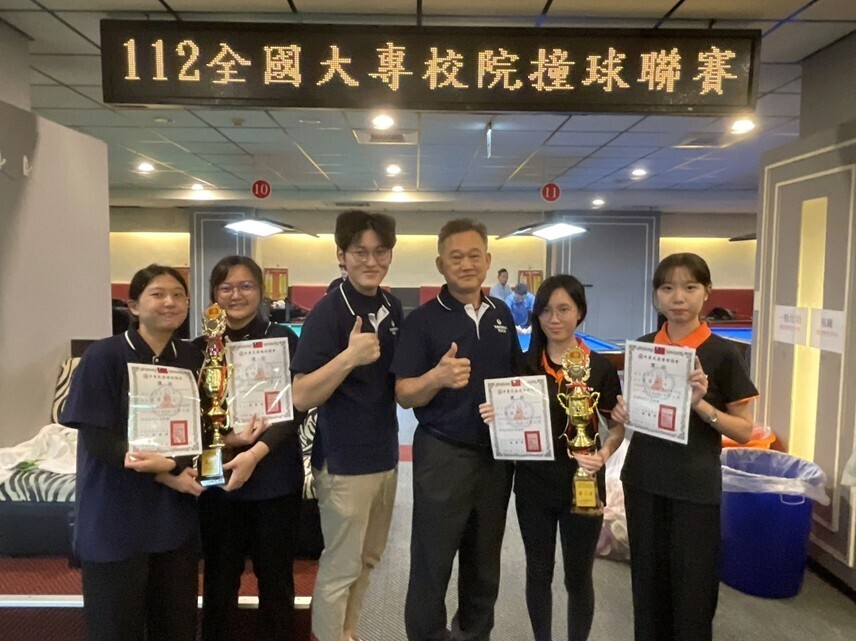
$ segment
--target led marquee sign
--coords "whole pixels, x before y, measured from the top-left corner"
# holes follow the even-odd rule
[[[398,107],[403,109],[521,111],[651,112],[725,114],[754,108],[761,32],[716,30],[603,30],[512,28],[463,28],[104,20],[101,24],[103,86],[105,103],[324,108]]]

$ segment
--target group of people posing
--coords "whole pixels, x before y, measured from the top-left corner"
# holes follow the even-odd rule
[[[547,277],[533,298],[531,348],[522,354],[509,305],[481,291],[491,263],[485,226],[468,219],[449,220],[439,232],[436,265],[446,282],[439,294],[404,318],[400,301],[380,287],[392,263],[396,239],[394,218],[352,210],[336,218],[335,250],[346,277],[332,286],[307,317],[299,341],[289,328],[265,321],[259,314],[263,293],[262,271],[249,257],[223,258],[211,273],[210,295],[226,312],[228,341],[287,336],[290,345],[295,421],[270,424],[259,418],[226,440],[234,455],[226,466],[232,474],[224,487],[203,490],[190,461],[128,451],[128,363],[153,363],[199,371],[204,344],[181,342],[172,336],[188,313],[187,283],[171,268],[152,265],[138,272],[131,281],[129,308],[136,321],[126,333],[99,342],[88,349],[75,375],[62,422],[79,430],[75,551],[81,561],[87,631],[91,640],[195,639],[199,541],[204,562],[202,636],[207,641],[249,638],[236,628],[237,595],[247,555],[259,582],[258,639],[293,639],[293,559],[303,473],[296,427],[305,411],[318,408],[311,462],[324,540],[312,603],[312,632],[317,641],[359,641],[360,612],[371,572],[383,556],[396,494],[399,446],[396,404],[413,409],[419,424],[413,440],[413,507],[409,580],[404,615],[408,641],[487,641],[491,634],[500,578],[500,555],[512,488],[526,556],[526,601],[536,641],[552,640],[552,582],[558,529],[568,601],[568,639],[587,639],[595,610],[592,568],[603,517],[571,513],[571,479],[579,466],[596,476],[604,497],[604,464],[623,441],[628,411],[615,367],[574,335],[587,312],[584,287],[570,274]],[[661,330],[638,340],[696,348],[697,364],[686,384],[692,388],[690,442],[685,446],[638,434],[632,438],[622,474],[630,542],[636,640],[709,640],[717,601],[721,435],[743,442],[751,436],[751,399],[757,395],[739,353],[698,319],[712,284],[707,264],[695,254],[676,254],[663,259],[654,275],[654,304],[668,320]],[[494,409],[484,401],[484,380],[534,374],[547,376],[556,460],[515,464],[493,459],[488,428]],[[566,416],[559,402],[562,355],[576,345],[590,355],[590,387],[600,393],[599,407],[608,418],[608,432],[594,454],[565,455]],[[456,555],[458,560],[458,610],[449,621],[445,599]]]

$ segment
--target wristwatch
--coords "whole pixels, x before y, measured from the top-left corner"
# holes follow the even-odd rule
[[[717,423],[718,419],[718,414],[716,409],[714,408],[711,413],[708,417],[708,423],[713,426]]]

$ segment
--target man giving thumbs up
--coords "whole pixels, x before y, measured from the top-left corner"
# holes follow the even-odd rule
[[[513,470],[511,464],[493,460],[488,429],[479,416],[478,405],[485,401],[484,380],[515,375],[521,353],[511,312],[503,302],[484,295],[481,288],[490,265],[486,228],[470,219],[448,221],[439,233],[437,267],[447,282],[437,297],[412,312],[407,318],[392,365],[397,400],[405,407],[413,407],[419,423],[413,446],[413,475],[414,495],[410,573],[404,618],[409,641],[459,640],[488,641],[493,624],[500,572],[500,556]],[[459,556],[459,606],[449,628],[444,601],[455,554]]]
[[[319,641],[340,641],[356,638],[360,612],[371,569],[379,562],[387,540],[397,483],[398,435],[393,377],[389,371],[402,321],[401,302],[379,288],[390,266],[395,240],[395,220],[389,216],[348,210],[337,217],[335,235],[338,263],[346,268],[348,277],[319,301],[306,319],[292,364],[294,406],[303,410],[319,407],[311,462],[326,549],[321,555],[312,606],[312,632]]]

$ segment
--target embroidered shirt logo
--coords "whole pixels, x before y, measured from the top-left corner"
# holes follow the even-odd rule
[[[497,332],[503,334],[507,333],[508,328],[502,323],[501,319],[497,319],[496,321],[495,328]]]

